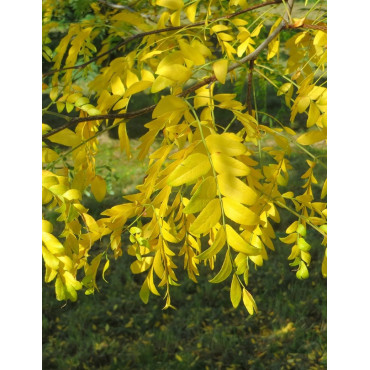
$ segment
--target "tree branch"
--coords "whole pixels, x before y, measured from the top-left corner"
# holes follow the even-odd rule
[[[181,26],[176,26],[159,29],[145,32],[130,36],[122,41],[112,48],[105,52],[94,57],[88,61],[82,64],[74,66],[69,67],[65,67],[57,70],[52,70],[43,74],[42,76],[43,78],[56,73],[67,70],[74,69],[81,69],[92,63],[96,61],[102,57],[111,53],[130,42],[137,39],[143,38],[150,35],[155,34],[197,27],[205,24],[205,21],[203,21],[194,23]],[[282,0],[273,0],[275,1],[270,1],[260,4],[255,5],[244,10],[237,12],[224,16],[208,21],[210,22],[214,22],[225,19],[229,19],[244,13],[266,6],[271,5],[278,4],[282,2]],[[101,2],[106,3],[105,0]]]
[[[147,113],[151,113],[157,105],[155,104],[133,112],[115,114],[99,115],[87,117],[80,117],[73,119],[65,124],[43,135],[42,138],[44,139],[62,130],[80,122],[92,121],[106,119],[115,119],[119,118],[126,119],[131,119]],[[285,27],[288,22],[287,13],[283,17],[282,21],[276,29],[257,47],[254,51],[238,61],[228,68],[228,73],[249,61],[257,58],[257,57],[268,45]],[[207,78],[206,78],[180,93],[176,96],[183,97],[206,85],[218,80],[214,74]],[[294,0],[288,0],[289,11],[291,12]]]

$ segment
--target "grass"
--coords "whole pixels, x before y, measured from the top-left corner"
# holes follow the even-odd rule
[[[163,311],[163,298],[151,295],[148,305],[144,305],[139,298],[139,291],[144,277],[132,275],[129,268],[134,258],[125,254],[112,264],[106,274],[107,284],[98,276],[99,292],[92,296],[80,294],[77,302],[66,304],[56,301],[53,284],[43,284],[43,368],[48,369],[259,369],[326,369],[326,280],[322,278],[320,270],[324,248],[320,245],[321,241],[312,231],[312,260],[309,280],[300,281],[296,278],[287,258],[290,253],[290,247],[276,240],[276,252],[269,252],[270,259],[260,268],[251,271],[249,286],[259,309],[257,314],[249,316],[242,304],[237,309],[233,309],[229,297],[230,279],[220,284],[211,284],[207,281],[216,274],[201,265],[198,285],[189,280],[180,265],[177,274],[181,283],[181,287],[173,287],[171,293],[172,303],[178,309]],[[103,175],[108,175],[108,188],[110,195],[99,205],[90,194],[85,194],[87,206],[96,217],[105,208],[122,201],[122,194],[132,191],[145,175],[145,163],[127,159],[119,151],[119,142],[103,139],[97,161],[98,170]],[[296,176],[306,170],[305,157],[293,152],[290,159],[297,172],[292,171],[291,180],[298,191],[303,182]],[[281,210],[282,224],[276,228],[277,237],[282,236],[292,217]],[[317,166],[317,178],[323,178],[326,169]],[[324,154],[321,150],[316,149],[314,155]],[[133,148],[139,143],[133,140]],[[110,168],[103,166],[109,162]]]

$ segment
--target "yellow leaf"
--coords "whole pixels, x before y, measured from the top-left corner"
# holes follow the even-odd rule
[[[95,198],[98,202],[101,202],[104,198],[106,194],[106,183],[104,179],[100,176],[98,175],[96,175],[93,180],[91,184],[91,190]]]
[[[120,142],[120,147],[121,153],[124,149],[126,152],[126,154],[128,158],[131,158],[132,157],[130,149],[130,145],[128,135],[127,136],[126,122],[123,122],[119,125],[118,130],[118,134]]]
[[[319,30],[316,35],[313,42],[313,45],[318,46],[326,46],[327,44],[327,34],[324,32],[320,30]]]
[[[326,196],[327,192],[327,179],[326,179],[323,186],[321,194],[321,197],[320,198],[322,199]]]
[[[146,304],[148,303],[149,297],[149,292],[150,294],[148,283],[148,279],[146,279],[143,284],[140,290],[139,295],[142,301]]]
[[[152,85],[152,81],[141,81],[133,83],[129,88],[128,88],[124,94],[124,97],[128,97],[139,92],[144,90],[148,88]]]
[[[237,308],[239,304],[241,299],[242,293],[241,287],[236,274],[234,273],[233,275],[230,292],[230,297],[232,304],[234,308]]]
[[[225,257],[225,259],[222,266],[220,271],[219,272],[213,279],[209,280],[209,282],[214,283],[219,283],[225,280],[229,276],[232,271],[232,265],[229,251],[227,251]]]
[[[152,114],[152,118],[156,118],[166,113],[170,112],[179,111],[179,112],[187,110],[188,106],[184,100],[178,97],[171,95],[169,95],[162,98],[157,105]]]
[[[174,85],[174,81],[167,78],[163,76],[158,76],[153,83],[153,84],[151,88],[151,92],[154,93],[158,92],[170,86]]]
[[[210,201],[215,198],[217,190],[216,184],[215,180],[213,176],[209,176],[203,181],[192,197],[189,202],[183,210],[185,214],[198,212],[202,210]]]
[[[45,265],[54,270],[58,270],[59,266],[59,260],[43,246],[42,248],[42,252],[43,258],[45,262]]]
[[[44,148],[46,147],[42,148],[42,162],[45,163],[49,163],[54,161],[58,159],[59,157],[59,155],[53,150],[49,148]]]
[[[237,156],[242,154],[246,152],[247,148],[240,142],[240,138],[234,134],[230,133],[224,133],[222,134],[212,134],[206,137],[205,141],[206,141],[207,146],[210,153],[222,153],[229,156]]]
[[[254,311],[257,312],[257,307],[253,297],[252,296],[244,287],[243,289],[243,302],[250,315],[253,315]]]
[[[300,144],[303,145],[310,145],[324,140],[327,139],[327,134],[326,130],[316,130],[314,131],[310,131],[301,135],[296,141]]]
[[[73,147],[76,146],[81,143],[81,139],[80,138],[76,133],[69,129],[65,129],[52,135],[48,137],[49,140],[55,143]]]
[[[53,129],[48,125],[43,123],[42,124],[42,135],[43,135],[49,131]]]
[[[297,109],[299,113],[303,113],[307,108],[310,104],[311,100],[308,96],[304,96],[302,97],[298,97],[296,101],[297,105]]]
[[[69,190],[63,194],[63,197],[69,200],[78,200],[82,199],[82,196],[80,191],[76,189],[71,189]]]
[[[242,181],[236,177],[227,174],[217,175],[217,179],[219,186],[220,191],[222,195],[229,197],[233,199],[238,202],[243,203],[247,205],[252,205],[258,200],[258,196],[253,189],[252,189]]]
[[[324,258],[322,264],[322,269],[321,269],[323,277],[327,277],[327,250],[326,248]]]
[[[142,261],[137,260],[130,265],[131,272],[134,274],[138,274],[144,272],[149,269],[152,264],[153,260],[153,257],[144,257],[143,256]]]
[[[58,301],[61,301],[66,299],[66,290],[62,281],[61,277],[58,275],[56,279],[55,286],[56,297]]]
[[[180,9],[184,7],[184,4],[182,0],[157,0],[156,3],[156,5],[164,7],[168,7],[167,8],[172,10],[176,10]]]
[[[126,84],[127,88],[129,88],[134,84],[138,82],[139,80],[136,74],[132,72],[129,70],[127,70],[126,75]]]
[[[259,219],[258,215],[253,212],[248,208],[242,205],[236,201],[231,198],[223,197],[223,203],[224,209],[226,216],[235,222],[244,225],[255,225],[259,223]]]
[[[197,4],[198,6],[199,1],[197,1],[186,8],[185,11],[188,18],[191,23],[194,23],[195,19]]]
[[[209,171],[211,167],[207,156],[203,154],[199,153],[195,153],[190,155],[181,163],[175,169],[168,178],[168,184],[171,186],[178,186],[187,183],[187,184],[191,183],[195,181],[200,177],[204,175]]]
[[[170,65],[166,64],[158,68],[155,73],[159,75],[167,78],[171,80],[179,83],[183,83],[188,80],[191,76],[192,73],[191,70],[182,65],[178,64],[174,64]]]
[[[42,222],[42,230],[43,232],[52,233],[53,229],[53,225],[48,221],[43,219]]]
[[[226,227],[226,232],[227,240],[229,244],[235,251],[243,253],[250,256],[257,255],[261,254],[262,250],[251,245],[240,236],[231,226],[227,224]]]
[[[191,46],[183,40],[179,40],[179,45],[184,58],[191,60],[194,64],[195,65],[201,65],[205,64],[205,59],[201,53],[198,50]]]
[[[199,255],[195,257],[200,260],[208,259],[212,257],[218,253],[223,247],[224,246],[226,241],[226,237],[225,232],[223,227],[220,227],[220,228],[217,233],[214,241],[210,247],[206,250],[199,254]]]
[[[217,61],[213,64],[213,68],[215,76],[216,76],[217,80],[223,84],[225,83],[228,70],[228,60],[224,59]]]
[[[211,156],[214,167],[217,173],[222,174],[226,174],[230,176],[246,176],[250,174],[250,168],[240,161],[234,158],[228,156],[221,153],[215,153],[211,155]]]
[[[57,254],[66,252],[64,247],[55,236],[47,232],[42,232],[42,241],[47,248],[52,254]]]
[[[109,267],[110,263],[110,262],[111,261],[107,260],[104,266],[102,273],[102,277],[104,281],[108,283],[108,282],[105,278],[105,273]]]
[[[211,28],[211,34],[223,31],[226,31],[230,29],[228,26],[221,24],[217,24],[219,25],[216,25],[212,27]]]
[[[122,96],[124,94],[125,90],[124,86],[122,82],[122,81],[118,75],[116,75],[112,78],[111,82],[111,86],[112,92],[114,95],[118,95]]]
[[[204,234],[208,233],[211,228],[216,225],[219,220],[221,216],[221,211],[219,199],[218,198],[210,201],[206,207],[202,211],[194,221],[191,225],[189,229],[190,232],[197,235]]]

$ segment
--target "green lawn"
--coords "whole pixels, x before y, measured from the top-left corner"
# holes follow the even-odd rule
[[[260,312],[250,317],[241,303],[238,309],[233,309],[229,297],[230,279],[220,284],[211,284],[207,281],[216,273],[201,265],[199,284],[192,283],[179,266],[178,276],[181,283],[181,287],[172,287],[171,302],[178,310],[162,310],[164,303],[161,297],[151,295],[148,305],[144,305],[138,296],[143,277],[132,275],[129,268],[134,258],[125,254],[116,261],[111,261],[111,268],[106,272],[107,285],[98,273],[98,285],[101,290],[91,297],[81,293],[77,302],[65,304],[55,300],[53,284],[43,284],[43,368],[48,369],[270,369],[326,369],[326,281],[321,275],[321,262],[324,250],[313,231],[311,231],[312,258],[309,280],[299,281],[287,259],[291,248],[276,240],[276,252],[269,251],[270,258],[261,268],[251,271],[249,286]],[[132,191],[145,175],[145,163],[127,159],[119,151],[119,142],[103,139],[97,161],[98,170],[104,175],[109,175],[107,198],[100,204],[86,194],[86,203],[96,218],[104,208],[122,201],[121,195]],[[294,165],[300,167],[299,171],[292,171],[291,180],[298,190],[303,181],[297,178],[298,173],[304,173],[305,158],[293,153],[291,159]],[[282,225],[277,228],[277,237],[284,235],[284,231],[292,217],[281,211]],[[317,177],[326,172],[324,168],[317,166]],[[117,171],[101,166],[107,163]],[[133,151],[138,142],[133,140]],[[324,154],[317,150],[317,154]]]

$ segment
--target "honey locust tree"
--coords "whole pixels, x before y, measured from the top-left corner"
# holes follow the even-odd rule
[[[248,289],[248,279],[252,265],[261,266],[268,257],[268,250],[274,251],[275,225],[280,222],[280,213],[290,213],[294,218],[281,241],[291,246],[290,263],[298,279],[308,279],[311,258],[308,234],[315,233],[322,239],[313,248],[325,248],[321,274],[326,277],[326,240],[327,230],[326,179],[316,179],[318,166],[326,166],[311,147],[319,142],[326,143],[326,53],[326,4],[322,1],[261,1],[250,3],[245,0],[134,0],[130,3],[101,1],[80,2],[43,0],[43,90],[50,98],[50,103],[43,108],[42,141],[42,197],[44,209],[42,225],[42,252],[45,265],[45,282],[55,284],[56,299],[76,301],[79,289],[90,295],[97,287],[97,270],[102,271],[103,278],[112,261],[127,253],[132,260],[131,272],[144,275],[140,295],[143,302],[148,303],[150,293],[164,296],[166,308],[171,307],[171,287],[180,285],[176,272],[183,266],[191,280],[197,282],[199,264],[204,264],[214,271],[210,283],[229,281],[231,304],[236,308],[242,300],[250,315],[258,309]],[[140,138],[139,159],[148,159],[146,175],[134,194],[125,195],[120,203],[102,212],[95,220],[84,205],[84,192],[89,189],[99,203],[106,196],[106,180],[96,172],[95,157],[99,150],[99,135],[117,127],[122,154],[131,159],[130,139],[127,130],[133,118],[150,113],[151,117],[145,125],[146,133]],[[273,87],[291,115],[283,122],[260,101],[255,80],[263,80]],[[152,97],[153,104],[134,110],[130,108],[130,102],[137,93]],[[292,149],[304,157],[305,168],[294,169],[290,161]],[[303,186],[298,188],[289,182],[289,172],[300,169]],[[63,231],[55,234],[49,210],[56,212]],[[73,14],[70,3],[81,6],[79,19],[68,19],[67,14]],[[295,132],[297,116],[303,124]],[[230,117],[229,122],[221,122],[220,117]],[[159,143],[154,151],[151,146],[155,141]]]

